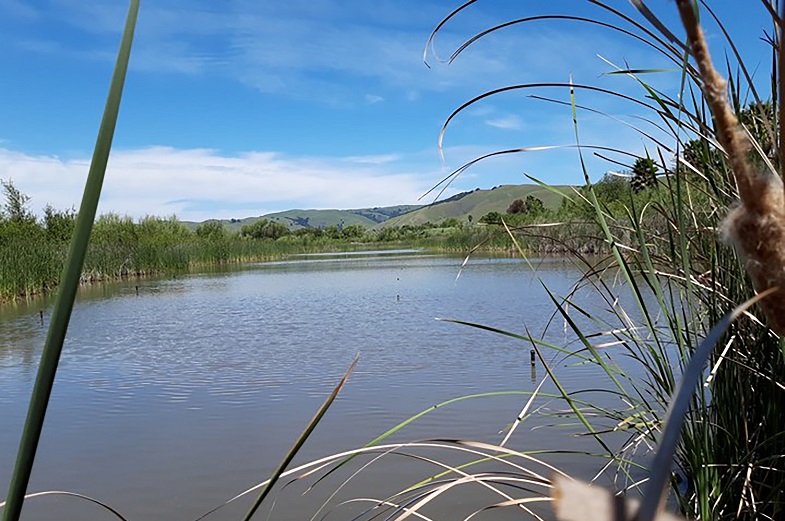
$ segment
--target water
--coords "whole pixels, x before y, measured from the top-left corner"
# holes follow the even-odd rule
[[[191,520],[268,476],[359,351],[358,370],[295,461],[303,462],[358,447],[412,415],[453,397],[492,391],[532,391],[546,373],[541,366],[531,367],[529,343],[435,318],[454,318],[523,334],[528,330],[563,346],[572,342],[542,284],[556,295],[567,295],[582,273],[566,259],[537,262],[536,273],[520,259],[476,258],[461,270],[462,259],[403,251],[374,256],[342,255],[300,258],[166,280],[149,280],[93,287],[82,292],[75,306],[29,490],[70,490],[102,499],[131,519]],[[0,491],[6,492],[45,333],[38,312],[43,309],[46,326],[51,308],[47,300],[0,310]],[[529,396],[519,394],[471,399],[432,412],[391,437],[396,442],[432,438],[462,438],[498,443]],[[327,519],[350,519],[364,503],[336,506],[342,500],[362,496],[382,499],[440,470],[402,456],[389,456],[365,470],[336,496]],[[573,427],[546,427],[561,420],[533,417],[518,428],[509,445],[521,450],[598,450],[594,441],[572,437]],[[304,497],[297,483],[279,495],[272,519],[308,519],[344,480],[370,459],[353,462]],[[48,497],[27,502],[23,519],[112,519],[97,507],[74,499]],[[474,488],[440,498],[429,511],[435,519],[452,519],[502,499]],[[592,366],[556,366],[564,384],[578,389],[602,386],[602,373]],[[581,476],[600,466],[603,462],[564,454],[549,459]],[[250,501],[239,501],[207,519],[239,519]],[[455,463],[474,459],[454,451],[431,451],[427,454]],[[520,512],[504,509],[480,519],[520,519]]]

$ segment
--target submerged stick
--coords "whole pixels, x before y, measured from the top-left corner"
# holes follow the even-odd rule
[[[690,0],[677,0],[680,15],[687,33],[689,46],[696,61],[703,81],[703,92],[714,119],[716,134],[727,154],[740,196],[740,203],[730,211],[721,228],[726,239],[735,246],[742,257],[755,289],[759,293],[772,288],[785,288],[785,198],[782,181],[779,177],[755,171],[749,163],[750,138],[740,126],[727,101],[726,82],[714,68],[703,32],[697,19],[694,2]],[[772,296],[761,301],[761,306],[768,319],[771,330],[785,337],[785,291],[779,291]]]

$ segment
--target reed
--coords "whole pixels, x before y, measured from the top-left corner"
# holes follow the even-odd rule
[[[557,315],[580,341],[576,356],[586,352],[586,361],[604,369],[608,388],[623,397],[623,410],[597,404],[573,410],[612,463],[605,468],[622,478],[616,485],[625,491],[639,487],[630,466],[645,459],[646,447],[656,445],[676,383],[712,326],[758,291],[781,285],[782,186],[777,166],[784,163],[777,150],[782,81],[779,69],[772,70],[773,90],[769,100],[762,99],[721,20],[716,19],[708,4],[701,1],[701,10],[717,23],[732,50],[727,75],[735,80],[727,86],[710,65],[706,47],[698,42],[697,6],[687,0],[678,2],[690,40],[686,45],[642,2],[633,2],[644,21],[635,21],[603,2],[590,2],[605,15],[611,14],[618,22],[603,26],[638,41],[644,39],[682,70],[683,87],[677,98],[654,89],[638,73],[644,66],[614,70],[614,74],[630,78],[641,88],[638,104],[651,112],[641,118],[665,133],[667,139],[633,128],[649,146],[660,172],[657,196],[645,201],[631,193],[609,206],[583,167],[587,186],[573,196],[591,223],[587,229],[609,254],[599,264],[586,258],[586,277],[577,285],[595,293],[611,312],[610,316],[588,315],[598,330],[579,326],[572,316],[578,308],[570,295],[552,296]],[[781,331],[780,297],[776,294],[729,326],[710,358],[710,371],[688,405],[676,453],[671,490],[681,512],[694,519],[780,519],[785,507],[785,433],[779,420],[785,413],[785,356],[777,332]],[[449,116],[440,136],[440,146],[454,117],[481,100],[509,91],[561,86],[570,99],[579,153],[609,148],[580,143],[580,95],[594,87],[569,83],[519,84],[491,91],[466,102]],[[508,20],[471,37],[452,54],[450,62],[477,41],[495,32],[549,18],[596,24],[597,20],[559,15]],[[632,378],[606,362],[606,354],[617,360],[622,355],[644,378]],[[633,294],[634,309],[625,309],[617,299],[623,291]],[[609,449],[621,431],[633,433],[619,449]],[[439,25],[434,35],[455,16],[475,2],[465,2]],[[772,42],[775,65],[782,56],[779,38]],[[779,16],[765,1],[777,34]],[[755,101],[744,107],[739,100],[749,90]],[[601,90],[608,97],[631,99],[615,91]],[[564,401],[581,390],[563,389]],[[465,170],[464,166],[443,180],[445,184]]]

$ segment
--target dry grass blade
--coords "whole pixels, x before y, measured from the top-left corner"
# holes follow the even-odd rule
[[[25,495],[25,499],[30,499],[48,496],[61,496],[72,497],[86,501],[97,505],[109,512],[122,521],[129,521],[116,510],[107,504],[96,499],[82,494],[68,491],[41,491],[43,492],[30,493]],[[7,502],[0,502],[0,508],[4,508]]]
[[[347,500],[338,505],[338,507],[355,503],[372,503],[376,507],[382,506],[389,507],[396,510],[407,510],[406,508],[399,504],[386,500],[370,498],[352,498],[354,499]],[[419,512],[412,512],[412,515],[424,521],[435,521]]]
[[[448,482],[439,486],[417,501],[412,507],[408,508],[399,516],[395,518],[395,521],[402,521],[423,508],[423,507],[451,489],[466,484],[477,484],[488,488],[494,492],[507,498],[506,502],[514,502],[514,499],[489,483],[490,482],[496,483],[511,480],[515,480],[515,478],[506,478],[495,473],[487,474],[481,474],[475,475],[463,473],[462,477]],[[518,502],[517,505],[524,509],[524,502]],[[547,498],[536,498],[544,502]],[[530,510],[526,509],[527,513],[534,515]],[[534,516],[539,519],[539,516]]]
[[[423,53],[423,61],[430,69],[430,66],[427,61],[428,50],[433,50],[434,57],[439,61],[441,61],[433,48],[434,40],[436,35],[442,27],[460,12],[474,3],[478,0],[468,0],[468,1],[456,8],[447,16],[434,28],[427,41]]]
[[[503,482],[529,485],[528,491],[542,497],[545,492],[541,490],[551,488],[550,481],[541,473],[533,471],[528,465],[543,466],[548,473],[564,474],[555,467],[526,453],[516,451],[494,445],[462,440],[444,439],[429,440],[364,447],[335,454],[306,463],[282,473],[279,478],[292,478],[287,486],[295,481],[310,479],[325,471],[330,472],[333,464],[339,464],[348,457],[364,454],[374,456],[371,463],[379,462],[383,458],[394,456],[410,458],[427,463],[440,469],[441,475],[468,476],[461,468],[482,461],[495,461],[507,470],[492,473]],[[383,506],[389,506],[397,509],[392,515],[398,515],[410,508],[412,504],[426,497],[436,488],[447,482],[427,478],[383,500],[371,500],[377,504],[369,512]],[[414,451],[443,451],[450,454],[467,455],[473,458],[480,457],[480,460],[456,466],[417,453]],[[261,488],[269,488],[270,479],[244,491],[202,515],[196,521],[206,518],[224,507]],[[491,484],[497,481],[489,478],[481,485],[506,499],[509,497]],[[368,468],[370,464],[364,464],[360,470],[351,474],[349,480],[355,479],[360,472]],[[318,510],[313,519],[328,506],[325,502]],[[426,518],[413,510],[410,515]],[[334,508],[321,517],[329,516]],[[366,519],[361,515],[352,519]],[[523,464],[512,460],[513,459],[522,460]],[[531,487],[537,487],[536,493]],[[332,494],[330,500],[336,495]],[[348,502],[344,501],[339,506]]]
[[[282,475],[289,464],[313,431],[345,385],[357,365],[359,358],[359,353],[353,361],[341,380],[316,413],[274,472],[245,516],[243,521],[249,521],[267,496],[272,488]]]
[[[533,392],[520,412],[504,438],[500,444],[500,446],[505,446],[508,441],[518,426],[523,420],[531,407],[540,390],[548,378],[547,374],[540,382]]]
[[[464,519],[464,521],[468,521],[478,515],[487,511],[500,508],[504,508],[516,506],[520,507],[524,505],[534,503],[551,502],[553,498],[542,497],[544,498],[533,497],[535,498],[526,498],[514,499],[487,506],[476,511]],[[527,512],[539,521],[544,521],[542,518],[532,511],[527,509]]]

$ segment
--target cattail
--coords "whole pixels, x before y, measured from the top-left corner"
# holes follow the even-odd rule
[[[731,209],[722,226],[724,237],[735,246],[742,257],[755,289],[759,293],[771,288],[779,288],[777,292],[761,301],[761,306],[773,331],[785,337],[785,198],[782,181],[779,177],[766,173],[758,173],[751,166],[747,157],[750,147],[749,137],[741,128],[727,101],[725,80],[714,69],[704,35],[695,15],[693,2],[689,0],[677,0],[679,11],[686,30],[690,47],[699,69],[703,82],[703,92],[713,116],[718,139],[727,153],[739,192],[740,203]]]

